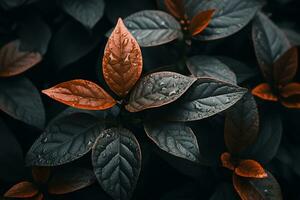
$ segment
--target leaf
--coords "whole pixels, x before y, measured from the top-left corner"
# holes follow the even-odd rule
[[[94,27],[97,22],[101,19],[104,13],[104,10],[105,4],[103,0],[87,0],[83,1],[79,0],[61,0],[61,5],[65,12],[72,16],[73,17],[82,24],[90,29]]]
[[[32,167],[32,175],[33,179],[36,183],[43,184],[47,183],[48,180],[50,176],[50,168],[48,167]]]
[[[260,98],[264,100],[273,101],[278,101],[278,97],[274,95],[272,90],[268,83],[263,83],[261,84],[260,84],[254,88],[253,88],[251,92],[252,94],[253,95]]]
[[[18,7],[22,5],[32,3],[38,0],[26,0],[28,1],[24,0],[2,0],[4,1],[0,1],[0,3],[1,7],[2,7],[6,10],[12,9],[16,7]]]
[[[189,77],[173,72],[169,72],[165,71],[166,72],[158,72],[147,75],[140,80],[135,87],[131,93],[129,102],[126,106],[126,109],[131,112],[136,112],[141,111],[145,109],[159,107],[170,103],[176,100],[188,90],[188,89],[197,79]]]
[[[203,11],[194,16],[191,21],[189,29],[192,36],[194,36],[202,32],[209,24],[212,18],[213,14],[215,11],[214,9],[210,9],[212,10]]]
[[[34,66],[42,60],[42,58],[41,53],[24,51],[20,50],[20,42],[19,40],[15,40],[10,42],[3,46],[0,50],[0,77],[7,77],[17,75],[29,69]]]
[[[178,21],[169,14],[162,11],[154,10],[144,10],[146,11],[141,11],[133,14],[125,18],[124,21],[125,25],[138,42],[140,46],[144,47],[148,47],[160,45],[170,42],[182,36],[181,27]]]
[[[102,65],[103,75],[106,82],[112,91],[113,91],[118,95],[122,97],[126,96],[127,94],[135,84],[141,75],[142,69],[142,56],[140,48],[137,42],[130,33],[125,26],[122,20],[123,19],[119,19],[117,24],[106,45],[104,52],[103,60]]]
[[[108,93],[95,83],[85,80],[80,79],[76,79],[70,81],[64,82],[57,85],[48,89],[41,91],[46,95],[60,102],[73,107],[82,109],[93,110],[104,110],[112,107],[117,103]]]
[[[165,113],[165,117],[170,120],[175,121],[193,121],[203,119],[214,115],[223,111],[227,109],[233,105],[242,98],[247,91],[245,88],[243,88],[213,79],[207,78],[199,78],[187,92],[183,96],[179,101],[173,104],[166,108]]]
[[[272,110],[268,109],[262,109],[260,113],[263,115],[260,118],[260,131],[256,140],[251,146],[249,146],[247,150],[243,152],[243,157],[247,157],[256,160],[260,163],[265,164],[269,162],[273,159],[276,154],[280,144],[282,135],[282,124],[280,116],[278,113],[272,112]]]
[[[272,78],[272,66],[275,61],[287,51],[290,47],[289,41],[284,34],[267,16],[260,12],[259,12],[254,19],[252,29],[252,38],[254,45],[255,53],[262,72],[267,81],[270,82]]]
[[[253,97],[250,93],[247,93],[242,99],[229,109],[227,110],[225,123],[224,132],[225,143],[227,147],[232,154],[238,154],[248,147],[251,144],[255,141],[258,135],[259,131],[259,118],[257,106],[255,101]]]
[[[227,152],[223,152],[225,153],[222,153],[220,158],[221,160],[222,166],[231,170],[234,170],[235,169],[235,165],[232,161],[231,154]]]
[[[164,0],[164,3],[168,11],[175,17],[179,20],[181,19],[185,19],[186,16],[185,11],[184,4],[182,0]]]
[[[19,38],[20,42],[20,47],[19,47],[21,51],[35,52],[39,52],[41,55],[45,55],[47,51],[50,40],[52,35],[51,30],[48,24],[46,24],[44,20],[40,17],[37,15],[30,15],[28,16],[24,16],[24,19],[21,20],[18,25],[17,30],[17,34]]]
[[[218,55],[217,59],[226,65],[233,71],[237,78],[237,83],[239,84],[244,82],[251,78],[256,76],[257,72],[258,71],[256,71],[245,64],[239,61],[229,57],[219,56]]]
[[[263,179],[249,179],[237,176],[238,175],[233,175],[233,182],[235,189],[239,195],[242,200],[247,200],[251,199],[260,200],[282,200],[282,196],[280,187],[278,183],[271,173],[267,172],[268,177]]]
[[[28,198],[33,197],[38,194],[39,191],[38,190],[35,185],[29,182],[25,181],[24,181],[17,184],[12,187],[6,192],[5,191],[4,197],[15,198]]]
[[[297,73],[298,63],[298,51],[296,47],[293,47],[286,52],[280,57],[275,61],[273,68],[273,77],[275,84],[275,86],[283,86],[291,82],[296,74]]]
[[[282,90],[280,91],[281,95],[283,98],[281,103],[286,107],[289,108],[293,108],[295,109],[300,108],[300,83],[297,83],[293,82],[288,84],[279,90]]]
[[[34,166],[52,166],[61,165],[75,160],[81,157],[90,151],[96,139],[99,134],[105,127],[105,123],[104,119],[98,119],[91,115],[84,113],[76,113],[60,118],[52,122],[46,127],[45,131],[35,142],[31,147],[26,157],[26,161],[27,165]]]
[[[237,32],[247,25],[261,6],[261,1],[255,0],[250,1],[240,0],[232,0],[228,1],[220,0],[199,1],[191,0],[186,0],[185,7],[186,5],[187,13],[191,18],[203,11],[206,11],[212,9],[216,10],[209,24],[202,33],[193,38],[206,41],[209,40],[213,40],[223,38],[231,35]]]
[[[153,122],[149,121],[144,123],[144,128],[147,135],[158,147],[167,152],[175,156],[189,160],[195,162],[199,162],[200,154],[196,136],[194,134],[191,128],[182,123],[166,122]]]
[[[45,119],[45,114],[44,107],[42,102],[38,91],[32,83],[27,79],[23,77],[15,77],[17,78],[3,79],[0,80],[0,110],[1,110],[9,115],[14,118],[22,121],[26,123],[37,127],[41,129],[44,127]]]
[[[22,149],[20,145],[14,136],[8,128],[4,123],[0,117],[0,179],[3,181],[10,182],[14,182],[20,180],[23,176],[24,167],[24,163]]]
[[[186,63],[188,68],[192,75],[199,78],[204,77],[208,77],[233,84],[236,84],[236,77],[234,73],[229,69],[229,67],[218,59],[214,57],[206,56],[193,56],[188,59]]]
[[[252,178],[265,178],[268,176],[263,167],[257,162],[253,160],[242,160],[235,169],[234,171],[238,176]]]
[[[87,187],[92,184],[96,181],[93,171],[86,169],[73,167],[71,168],[70,168],[59,170],[55,173],[53,175],[50,180],[48,184],[48,192],[51,194],[56,194],[54,195],[70,193],[81,189]]]
[[[103,131],[97,139],[92,152],[92,162],[94,167],[94,171],[99,182],[102,187],[113,199],[128,200],[130,199],[135,188],[137,182],[141,167],[141,151],[138,142],[134,136],[129,130],[122,128],[111,128]]]

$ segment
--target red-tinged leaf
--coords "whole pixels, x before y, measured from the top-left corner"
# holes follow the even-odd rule
[[[40,53],[36,52],[31,52],[21,51],[20,48],[20,42],[19,40],[15,40],[11,42],[10,42],[4,46],[0,49],[0,76],[5,77],[7,77],[17,75],[25,71],[34,66],[42,60],[42,57]]]
[[[263,83],[261,84],[260,84],[253,89],[252,88],[252,93],[253,95],[265,100],[272,101],[276,101],[278,100],[277,96],[275,96],[272,92],[271,88],[267,83]]]
[[[165,0],[165,5],[169,12],[175,17],[180,20],[181,19],[185,19],[186,15],[185,12],[185,8],[182,0]]]
[[[291,82],[296,74],[298,66],[298,51],[296,47],[292,47],[294,48],[291,48],[287,51],[280,57],[275,62],[273,68],[273,79],[275,83],[276,86],[282,86],[287,84]]]
[[[32,175],[35,182],[42,184],[46,183],[48,181],[50,174],[50,168],[48,167],[33,167],[32,170]]]
[[[209,24],[210,20],[211,21],[213,14],[216,11],[213,9],[205,11],[199,13],[195,16],[192,18],[189,29],[192,36],[194,36],[198,34],[204,30]]]
[[[140,77],[142,70],[142,56],[140,48],[137,42],[128,30],[121,19],[119,19],[117,24],[108,41],[105,48],[102,65],[104,78],[109,87],[119,96],[124,97],[131,89],[135,84]]]
[[[4,195],[4,197],[17,198],[28,198],[33,197],[38,194],[39,190],[38,189],[33,183],[25,181],[24,181],[15,185],[7,191]]]
[[[68,169],[64,169],[57,172],[53,174],[53,176],[49,182],[48,185],[48,192],[51,194],[64,194],[73,192],[79,190],[88,186],[92,184],[96,181],[96,178],[93,172],[93,171],[85,169],[79,168],[72,168]]]
[[[242,160],[235,169],[235,174],[236,174],[243,177],[254,178],[266,178],[267,176],[267,174],[264,169],[257,161],[251,160]]]
[[[281,89],[281,95],[283,98],[281,103],[286,107],[289,108],[300,108],[300,83],[296,83],[294,82],[287,85]]]
[[[56,100],[67,105],[77,108],[91,110],[104,110],[113,107],[117,102],[104,90],[101,87],[94,83],[86,80],[77,79],[61,83],[51,88],[42,91],[43,93]]]
[[[282,200],[282,196],[280,187],[278,183],[271,173],[267,171],[267,178],[260,179],[252,178],[247,178],[241,177],[235,174],[233,174],[233,184],[235,189],[239,195],[242,200]]]
[[[222,166],[231,170],[234,170],[235,168],[235,167],[231,160],[231,156],[230,153],[226,152],[225,152],[223,153],[222,153],[220,158],[221,160]]]
[[[44,197],[43,193],[40,193],[38,194],[34,197],[31,199],[36,200],[43,200],[44,198]]]

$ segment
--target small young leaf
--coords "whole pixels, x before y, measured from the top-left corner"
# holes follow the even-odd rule
[[[48,180],[50,176],[50,168],[48,167],[33,167],[32,170],[32,175],[33,179],[36,183],[43,184],[47,183]]]
[[[61,3],[62,7],[65,11],[66,12],[77,20],[85,26],[89,28],[93,28],[96,23],[101,19],[104,13],[104,9],[105,5],[104,0],[83,0],[85,1],[77,0],[62,0]]]
[[[203,11],[199,13],[195,16],[192,18],[189,29],[192,36],[194,36],[202,32],[209,24],[212,18],[213,14],[215,11],[214,9],[210,9],[212,10]]]
[[[14,77],[16,78],[2,79],[0,81],[0,110],[1,110],[9,115],[14,118],[22,121],[28,124],[32,125],[41,129],[44,127],[45,119],[45,113],[43,104],[40,95],[38,91],[33,84],[29,80],[24,77]]]
[[[188,59],[186,63],[188,68],[192,75],[199,78],[204,77],[209,77],[215,79],[233,84],[236,84],[236,78],[235,74],[231,71],[229,67],[218,59],[213,57],[207,56],[193,56]]]
[[[260,98],[264,100],[273,101],[278,101],[278,97],[274,95],[270,86],[266,83],[261,83],[263,84],[260,84],[254,88],[252,89],[251,93],[255,96]]]
[[[194,134],[191,128],[182,123],[166,122],[145,122],[144,127],[145,131],[147,135],[158,147],[167,152],[173,155],[195,162],[199,161],[200,154],[196,136]]]
[[[92,151],[92,162],[94,167],[94,171],[99,182],[103,189],[111,196],[116,200],[129,200],[131,197],[136,185],[139,175],[141,167],[141,151],[138,142],[133,134],[129,130],[122,128],[112,128],[101,132],[100,136],[97,139]]]
[[[232,154],[238,154],[245,149],[251,144],[255,141],[259,132],[259,118],[257,106],[255,101],[253,97],[250,93],[247,93],[242,99],[229,109],[227,110],[226,115],[225,125],[224,132],[225,143],[227,147]]]
[[[169,12],[175,17],[179,20],[184,19],[186,15],[185,12],[185,8],[183,2],[183,0],[164,0],[164,3]]]
[[[196,16],[199,12],[206,11],[212,9],[216,10],[212,17],[211,21],[207,27],[206,27],[202,33],[194,37],[196,39],[208,41],[206,40],[213,40],[223,38],[231,35],[237,32],[249,23],[254,16],[257,11],[261,6],[261,1],[257,0],[246,1],[244,0],[230,0],[226,1],[222,0],[197,1],[192,0],[186,0],[185,3],[187,10],[187,14],[191,17]]]
[[[145,109],[151,108],[158,107],[168,104],[176,100],[187,91],[187,90],[197,79],[189,77],[177,73],[171,72],[157,72],[145,76],[139,81],[131,93],[129,102],[126,106],[126,109],[131,112],[136,112],[141,111]]]
[[[238,176],[252,178],[266,178],[267,176],[267,174],[262,166],[257,162],[253,160],[242,160],[235,169],[234,171]]]
[[[296,74],[297,73],[298,63],[298,51],[296,47],[293,47],[286,52],[280,57],[275,61],[273,68],[273,78],[275,86],[283,86],[291,82]]]
[[[287,51],[290,47],[289,41],[284,34],[267,16],[260,12],[256,16],[253,23],[252,30],[252,37],[254,45],[256,56],[261,69],[262,73],[269,83],[272,78],[272,66],[275,61]]]
[[[73,168],[73,167],[69,169],[63,169],[53,173],[53,175],[50,180],[48,184],[48,190],[49,194],[64,194],[73,192],[81,189],[87,187],[92,184],[96,181],[93,171],[87,169],[77,168]]]
[[[286,107],[289,108],[293,108],[295,109],[300,108],[300,83],[297,83],[293,82],[288,84],[281,89],[280,93],[283,98],[281,103]]]
[[[133,14],[124,19],[124,22],[128,29],[136,39],[140,46],[145,47],[155,46],[164,44],[172,41],[182,36],[181,27],[177,20],[170,15],[162,11],[152,10],[148,10],[144,11],[141,11]]]
[[[35,185],[30,182],[24,181],[15,185],[7,191],[4,195],[4,197],[15,198],[29,198],[33,197],[38,194],[39,191]]]
[[[0,76],[5,77],[7,77],[17,75],[29,69],[34,66],[42,60],[42,57],[40,53],[34,52],[29,52],[20,50],[20,42],[19,40],[15,40],[11,42],[10,42],[4,46],[0,49]]]
[[[105,127],[104,122],[99,122],[99,119],[91,115],[84,113],[75,113],[58,119],[49,124],[42,135],[38,138],[32,146],[27,154],[26,159],[27,165],[36,166],[54,166],[64,164],[72,161],[77,159],[81,157],[90,151],[96,139],[99,134]]]
[[[234,174],[233,177],[233,184],[235,189],[239,195],[242,200],[247,200],[251,199],[256,200],[266,200],[264,199],[273,200],[282,200],[282,196],[280,187],[278,183],[271,173],[267,171],[267,178],[259,179],[252,178],[252,179],[240,177]]]
[[[117,24],[106,45],[103,58],[102,66],[104,78],[109,87],[118,95],[122,97],[126,96],[127,94],[135,84],[140,77],[142,70],[142,56],[140,48],[137,42],[130,33],[125,26],[122,20],[123,19],[119,19]]]
[[[173,121],[191,121],[203,119],[214,115],[223,111],[227,109],[233,105],[242,98],[247,91],[246,89],[241,87],[216,80],[208,78],[199,78],[193,85],[182,97],[182,98],[173,104],[166,108],[165,117]]]
[[[42,91],[43,93],[56,100],[67,105],[77,108],[91,110],[104,110],[113,107],[117,102],[104,90],[101,87],[94,83],[86,80],[77,79],[61,83],[55,86],[48,89]]]
[[[220,159],[223,167],[227,168],[231,170],[234,170],[235,168],[235,166],[232,162],[230,153],[226,152],[224,152],[223,154],[222,152]]]

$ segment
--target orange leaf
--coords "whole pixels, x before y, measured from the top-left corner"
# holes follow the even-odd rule
[[[273,77],[274,81],[277,86],[282,86],[287,84],[292,81],[292,80],[296,74],[298,66],[298,51],[296,47],[292,47],[294,48],[291,48],[282,55],[279,59],[275,61],[273,68]]]
[[[242,200],[263,200],[261,196],[251,185],[247,180],[243,180],[243,178],[238,176],[234,174],[233,175],[233,184],[235,189],[239,195]]]
[[[43,93],[56,100],[67,105],[78,108],[82,109],[93,110],[104,110],[113,107],[117,102],[106,92],[101,87],[94,83],[86,80],[76,79],[78,80],[73,80],[61,83],[51,88],[42,91]]]
[[[196,35],[203,31],[209,24],[209,21],[210,23],[212,17],[215,10],[213,9],[205,11],[199,13],[195,16],[192,18],[191,23],[189,28],[192,36]]]
[[[274,101],[278,101],[277,95],[276,97],[272,92],[271,88],[270,87],[267,83],[263,83],[261,84],[260,84],[253,89],[252,88],[252,93],[253,95],[265,100]]]
[[[4,46],[0,49],[0,76],[5,77],[7,77],[17,75],[27,70],[32,67],[38,63],[42,60],[42,57],[40,53],[35,52],[31,52],[21,51],[20,48],[20,43],[19,39],[14,41],[10,42]]]
[[[226,152],[222,153],[222,154],[220,158],[222,163],[222,166],[231,170],[234,170],[235,168],[234,164],[231,162],[231,157],[230,153]]]
[[[27,198],[34,197],[39,191],[34,184],[30,183],[32,182],[23,181],[15,185],[7,191],[4,195],[4,197],[19,198]]]
[[[300,108],[300,83],[296,83],[294,82],[284,86],[281,90],[281,95],[283,98],[281,104],[288,108]]]
[[[235,169],[235,173],[240,176],[244,177],[253,178],[266,178],[267,176],[267,174],[262,166],[257,162],[253,160],[242,160],[239,164]]]
[[[165,0],[165,5],[169,12],[175,17],[180,20],[184,19],[186,18],[185,9],[184,5],[182,0]]]
[[[33,167],[32,170],[32,175],[35,182],[40,183],[46,183],[48,181],[50,174],[50,168],[48,167]]]
[[[107,43],[105,48],[102,65],[104,78],[110,89],[123,98],[127,94],[141,76],[142,68],[142,56],[140,48],[136,40],[127,29],[124,24],[121,18],[119,18],[118,22]]]

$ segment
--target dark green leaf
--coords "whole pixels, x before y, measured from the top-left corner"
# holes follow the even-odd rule
[[[100,136],[97,139],[92,152],[92,159],[95,173],[98,180],[103,189],[111,196],[116,200],[129,200],[131,197],[136,185],[139,175],[141,167],[141,151],[138,142],[133,134],[129,130],[122,128],[112,128],[101,132]]]
[[[79,0],[62,0],[61,3],[62,8],[70,15],[73,17],[85,26],[89,28],[93,28],[96,23],[101,19],[104,13],[104,9],[105,5],[104,0],[83,0],[85,1]]]
[[[265,77],[269,82],[272,77],[272,66],[275,61],[285,52],[291,47],[288,40],[282,31],[265,15],[263,13],[259,12],[256,16],[253,23],[252,32],[252,37],[254,45],[256,56],[262,72]]]
[[[0,3],[0,4],[3,8],[7,10],[10,9],[26,4],[32,3],[38,0],[1,0]]]
[[[167,152],[175,156],[179,157],[195,162],[199,162],[199,149],[196,136],[194,134],[191,128],[182,123],[166,122],[152,122],[148,121],[150,122],[145,122],[144,127],[145,131],[147,135],[158,147]]]
[[[180,100],[169,106],[166,110],[166,116],[169,120],[178,121],[191,121],[203,119],[212,116],[225,110],[235,104],[238,100],[242,98],[247,91],[245,88],[240,87],[216,80],[207,78],[199,78],[194,84],[183,96]]]
[[[261,111],[262,115],[260,118],[260,129],[258,137],[253,145],[252,145],[243,153],[246,157],[250,157],[260,162],[261,163],[267,163],[273,159],[276,154],[281,141],[282,131],[282,124],[281,119],[279,114],[264,110]]]
[[[170,15],[162,11],[154,10],[147,10],[145,11],[141,11],[133,14],[124,19],[125,24],[128,29],[136,39],[141,47],[146,47],[160,45],[174,40],[182,36],[181,27],[177,20]]]
[[[189,77],[177,73],[171,72],[157,72],[145,76],[138,82],[133,90],[130,95],[130,99],[128,105],[126,105],[126,109],[131,112],[137,112],[146,109],[150,108],[159,107],[170,103],[178,99],[181,95],[185,93],[186,91],[197,79]]]
[[[258,135],[259,131],[259,118],[257,106],[255,100],[251,94],[252,93],[247,93],[244,97],[228,110],[227,109],[226,116],[224,132],[225,143],[227,147],[231,154],[238,154],[245,149],[255,141]]]
[[[0,79],[0,109],[14,118],[22,121],[26,123],[37,127],[43,129],[45,122],[45,113],[44,109],[39,92],[31,82],[27,79],[23,77],[16,77],[18,78]]]
[[[210,9],[214,9],[216,10],[212,17],[212,19],[206,29],[198,35],[194,37],[197,39],[204,40],[212,40],[226,37],[231,35],[237,32],[249,23],[252,18],[253,18],[258,10],[261,6],[262,1],[258,0],[253,0],[249,1],[243,0],[211,0],[207,1],[197,0],[187,0],[186,3],[187,12],[190,17],[191,18],[202,11],[205,11]]]
[[[81,168],[71,167],[73,168],[66,168],[60,169],[53,173],[53,174],[48,184],[48,192],[51,194],[64,194],[76,191],[86,187],[94,183],[96,180],[95,176],[92,170],[85,169]]]
[[[18,142],[14,136],[6,126],[0,117],[0,179],[6,181],[11,181],[13,182],[18,180],[23,176],[24,164],[23,155],[21,147]]]
[[[283,200],[282,196],[280,186],[276,180],[270,172],[266,171],[268,175],[268,177],[267,178],[259,179],[252,178],[252,179],[240,177],[236,175],[233,176],[233,180],[234,186],[236,190],[239,194],[242,199],[251,199],[272,200]]]
[[[100,133],[105,127],[104,119],[98,119],[95,117],[86,113],[73,113],[73,114],[56,119],[58,120],[53,121],[46,127],[45,131],[35,142],[27,154],[26,159],[27,165],[48,166],[52,166],[61,165],[75,160],[81,157],[90,151],[97,137]]]
[[[195,56],[190,58],[189,58],[186,63],[188,68],[192,75],[199,78],[200,77],[207,77],[216,79],[222,81],[227,82],[232,84],[236,84],[236,77],[234,73],[229,69],[227,65],[222,62],[218,59],[214,57],[206,56]]]

